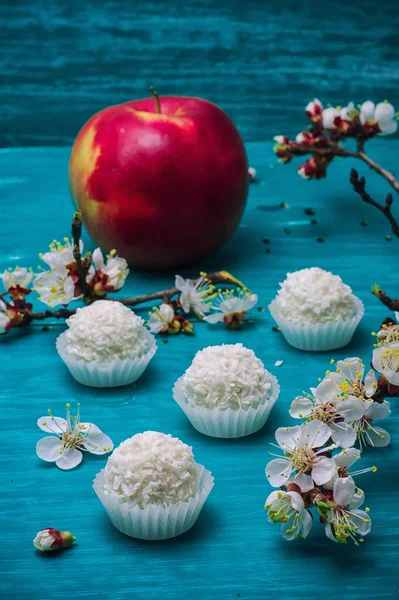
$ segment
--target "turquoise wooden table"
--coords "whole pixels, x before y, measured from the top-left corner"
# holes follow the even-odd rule
[[[273,331],[269,312],[254,311],[253,322],[237,332],[205,324],[198,326],[196,337],[171,337],[160,347],[150,367],[135,386],[111,390],[93,390],[78,385],[70,376],[55,350],[55,340],[64,326],[55,322],[47,332],[39,325],[0,337],[2,430],[1,482],[1,562],[0,597],[5,600],[75,598],[91,600],[234,600],[343,598],[354,600],[394,599],[398,593],[399,492],[397,469],[399,462],[399,400],[392,399],[392,415],[385,424],[393,436],[389,448],[365,451],[363,463],[377,466],[379,472],[362,476],[373,521],[372,532],[360,548],[335,544],[326,539],[317,522],[306,541],[288,543],[280,538],[278,527],[268,524],[263,506],[270,489],[264,474],[269,442],[273,441],[275,427],[291,423],[287,410],[293,397],[316,382],[328,367],[330,358],[359,355],[368,363],[373,341],[370,334],[389,313],[370,293],[370,286],[377,281],[393,293],[398,293],[397,262],[398,240],[386,241],[388,223],[373,209],[363,204],[350,188],[348,180],[350,161],[333,161],[326,181],[302,182],[293,166],[277,165],[269,143],[249,143],[248,148],[250,163],[257,168],[261,183],[251,186],[247,209],[234,239],[221,252],[181,274],[194,277],[200,269],[229,269],[259,295],[259,305],[266,307],[287,271],[316,265],[340,274],[365,303],[366,314],[349,348],[332,353],[303,353],[288,346],[280,334]],[[42,435],[35,421],[49,409],[62,416],[66,402],[80,402],[83,419],[96,423],[117,443],[147,428],[171,433],[193,446],[196,459],[214,473],[215,486],[195,527],[180,538],[163,542],[136,541],[120,534],[110,523],[90,484],[106,458],[87,456],[78,469],[66,473],[37,459],[35,445]],[[205,437],[194,430],[170,395],[174,381],[189,365],[196,351],[207,345],[240,341],[254,350],[281,382],[281,395],[264,430],[243,440],[218,440]],[[52,239],[67,236],[72,212],[67,185],[67,164],[70,148],[1,149],[0,154],[0,188],[2,212],[0,244],[0,267],[37,264],[37,255]],[[58,554],[41,554],[31,544],[38,529],[49,526],[74,532],[78,539],[73,548]],[[124,294],[146,292],[168,286],[174,274],[152,275],[131,273]],[[369,151],[388,169],[397,167],[398,139],[371,141]],[[388,191],[385,183],[367,172],[370,191],[379,199]],[[310,207],[317,212],[312,218],[303,211]],[[270,237],[269,254],[261,239]],[[275,360],[284,360],[282,367],[274,367]],[[290,208],[279,207],[285,201]]]

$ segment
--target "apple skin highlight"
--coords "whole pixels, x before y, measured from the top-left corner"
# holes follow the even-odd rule
[[[159,98],[161,113],[158,113],[154,98],[139,100],[107,108],[93,116],[83,127],[75,140],[70,159],[70,187],[74,204],[82,211],[84,223],[91,237],[105,252],[114,249],[134,267],[140,269],[163,270],[189,264],[202,259],[226,243],[238,226],[245,206],[248,189],[248,164],[243,142],[235,126],[226,114],[214,104],[199,98],[165,96]]]

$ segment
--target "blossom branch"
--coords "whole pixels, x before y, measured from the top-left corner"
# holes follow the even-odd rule
[[[365,186],[366,182],[364,177],[359,178],[357,171],[352,168],[350,175],[350,182],[354,189],[360,196],[364,202],[373,206],[382,212],[391,224],[392,231],[395,236],[399,237],[399,226],[391,211],[393,200],[392,194],[388,193],[384,205],[379,203],[372,199],[370,195],[367,192]]]
[[[372,294],[376,296],[384,305],[388,307],[389,310],[395,311],[399,311],[399,299],[392,298],[386,294],[384,290],[381,289],[379,285],[375,284],[372,288]]]
[[[178,287],[172,287],[167,289],[162,290],[152,293],[139,296],[124,298],[120,298],[116,299],[106,296],[105,299],[110,300],[116,300],[125,305],[133,306],[160,299],[167,302],[174,296],[179,293]],[[230,283],[242,289],[247,289],[242,282],[241,282],[232,275],[226,271],[221,271],[215,272],[206,275],[206,279],[213,285]],[[193,281],[194,286],[199,282],[200,278]]]
[[[79,278],[79,286],[84,296],[86,296],[89,290],[88,284],[86,278],[88,270],[84,265],[82,261],[80,249],[80,242],[82,230],[82,215],[81,211],[76,211],[73,216],[72,222],[72,226],[71,230],[73,242],[73,254],[76,264],[78,274]]]

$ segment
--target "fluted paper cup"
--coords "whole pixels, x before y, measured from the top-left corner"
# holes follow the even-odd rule
[[[149,505],[142,509],[137,505],[132,506],[125,502],[110,497],[104,489],[105,474],[103,469],[96,477],[93,483],[94,490],[104,507],[112,523],[121,533],[134,538],[149,540],[161,540],[176,537],[186,532],[194,525],[207,498],[214,485],[214,479],[211,473],[200,464],[196,464],[199,486],[197,494],[186,502],[179,502],[166,507]]]
[[[137,380],[143,373],[157,350],[157,346],[154,336],[147,330],[146,334],[148,345],[148,350],[143,356],[132,359],[124,359],[116,358],[111,362],[92,361],[88,362],[82,359],[78,359],[74,356],[66,353],[66,332],[64,332],[56,339],[56,346],[58,353],[68,368],[75,380],[86,386],[103,388],[129,385]]]
[[[250,408],[246,410],[242,408],[236,409],[227,409],[223,410],[216,408],[208,408],[192,404],[186,397],[183,390],[183,376],[176,381],[173,390],[173,397],[185,414],[195,429],[201,433],[211,437],[222,438],[237,438],[246,436],[256,432],[264,426],[275,403],[279,395],[280,387],[276,378],[271,374],[271,394],[256,408]]]
[[[354,302],[357,310],[356,315],[347,320],[332,321],[314,324],[305,324],[293,323],[280,314],[278,300],[274,299],[268,307],[271,314],[278,325],[287,342],[292,346],[298,349],[308,351],[326,351],[341,348],[349,344],[353,336],[358,325],[364,314],[364,305],[360,299],[354,296]]]

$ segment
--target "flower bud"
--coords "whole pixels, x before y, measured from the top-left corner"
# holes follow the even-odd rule
[[[175,319],[168,325],[167,329],[167,333],[172,335],[175,334],[179,333],[181,329],[181,325],[179,321]]]
[[[186,320],[183,320],[181,324],[181,331],[186,334],[189,335],[194,335],[194,325],[190,322]]]
[[[46,528],[39,531],[33,541],[34,546],[39,550],[44,552],[56,550],[70,547],[76,539],[76,537],[72,535],[72,533],[68,531],[63,532],[52,528]]]

